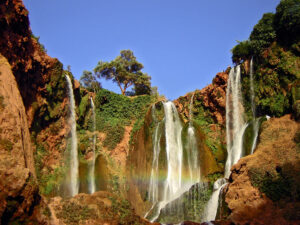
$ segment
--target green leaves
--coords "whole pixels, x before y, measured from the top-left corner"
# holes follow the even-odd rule
[[[282,41],[289,42],[294,42],[295,39],[299,41],[300,39],[300,0],[282,0],[276,9],[276,15],[275,13],[274,23],[276,30]]]
[[[131,50],[121,50],[120,55],[110,62],[99,61],[97,65],[94,70],[95,73],[98,78],[104,78],[108,80],[112,80],[113,82],[117,83],[123,95],[125,95],[128,88],[134,85],[135,87],[136,94],[150,94],[151,86],[150,81],[151,77],[141,71],[143,69],[143,65],[136,60],[136,58]]]
[[[82,75],[80,79],[81,84],[87,89],[90,91],[98,92],[101,88],[101,84],[97,81],[96,77],[92,72],[85,70]]]

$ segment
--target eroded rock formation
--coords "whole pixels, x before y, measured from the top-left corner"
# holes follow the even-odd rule
[[[243,158],[235,165],[232,168],[232,173],[230,177],[230,183],[225,191],[226,195],[225,199],[231,212],[229,217],[234,223],[241,224],[299,224],[300,220],[299,211],[300,204],[299,193],[300,172],[299,135],[300,125],[291,119],[290,114],[280,118],[272,118],[262,124],[262,131],[259,137],[259,143],[254,154]]]

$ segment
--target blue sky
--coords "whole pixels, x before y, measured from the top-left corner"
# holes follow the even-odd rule
[[[196,89],[201,89],[210,83],[217,72],[223,71],[232,64],[230,51],[235,44],[237,40],[244,40],[248,38],[253,27],[265,12],[275,12],[279,0],[167,0],[49,0],[24,0],[24,4],[29,11],[29,16],[33,33],[40,38],[40,42],[45,45],[49,55],[58,58],[66,68],[69,64],[75,77],[79,79],[83,70],[92,70],[99,60],[108,61],[114,59],[122,49],[132,49],[138,61],[144,64],[144,69],[152,78],[152,86],[158,86],[159,94],[163,94],[170,99],[174,99]],[[111,82],[100,80],[103,87],[120,93],[119,88]]]

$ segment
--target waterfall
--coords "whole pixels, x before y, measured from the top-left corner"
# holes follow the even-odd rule
[[[193,184],[200,181],[200,171],[199,167],[198,156],[197,141],[195,135],[195,131],[193,125],[192,119],[193,114],[192,111],[193,107],[193,103],[194,93],[191,97],[190,103],[189,106],[189,124],[188,129],[187,148],[188,165],[189,169],[190,179],[191,184]]]
[[[71,154],[70,161],[70,192],[71,196],[75,196],[78,192],[79,188],[79,183],[78,179],[79,171],[77,144],[76,123],[76,114],[75,109],[76,109],[72,83],[70,77],[66,74],[66,79],[68,84],[69,94],[69,99],[70,103],[69,108],[70,112],[69,123],[71,127],[71,149],[70,156]]]
[[[243,139],[244,133],[248,125],[244,120],[244,115],[242,98],[241,87],[241,75],[240,66],[238,65],[237,67],[230,70],[229,76],[227,84],[226,99],[226,127],[227,149],[228,154],[225,166],[225,178],[229,178],[232,165],[236,163],[244,155],[243,148]],[[206,209],[204,214],[205,220],[203,221],[210,221],[215,220],[216,215],[219,203],[219,197],[223,187],[226,185],[226,180],[223,178],[217,180],[214,184],[214,188],[212,196],[207,204]]]
[[[182,133],[182,127],[180,119],[176,108],[173,102],[163,102],[165,117],[163,121],[157,123],[155,130],[154,136],[153,153],[153,158],[150,182],[149,189],[150,199],[153,203],[152,207],[147,213],[144,217],[149,217],[149,220],[153,222],[157,219],[160,214],[161,209],[165,207],[169,203],[170,203],[177,198],[186,191],[192,186],[192,182],[182,182],[183,162],[183,146],[181,137]],[[165,180],[162,185],[162,191],[163,192],[159,193],[158,184],[158,165],[160,149],[160,137],[161,139],[160,127],[162,122],[164,122],[165,126],[166,149],[167,171],[167,176]],[[154,107],[151,114],[154,115]],[[155,116],[153,121],[156,121]]]
[[[213,188],[213,193],[210,199],[207,204],[204,214],[203,222],[204,221],[214,221],[217,213],[219,200],[219,196],[221,191],[226,184],[226,180],[224,178],[220,178],[214,183]]]
[[[90,98],[91,105],[92,111],[93,129],[93,155],[92,160],[90,164],[88,174],[89,172],[89,181],[88,183],[89,193],[91,193],[91,194],[95,192],[95,168],[96,148],[96,133],[95,135],[96,127],[96,123],[95,108],[94,103],[92,98]]]
[[[230,170],[233,164],[235,164],[243,155],[243,146],[242,148],[243,141],[243,135],[246,128],[248,124],[244,123],[244,116],[242,99],[241,88],[241,75],[240,66],[238,65],[237,67],[230,70],[229,76],[227,84],[226,99],[226,126],[227,146],[227,150],[228,154],[226,163],[225,168],[225,178],[228,178],[230,174]]]
[[[159,176],[158,178],[159,173],[158,169],[158,165],[160,150],[160,144],[161,134],[159,131],[161,123],[162,122],[157,122],[157,120],[155,114],[155,104],[153,104],[152,107],[152,118],[155,124],[156,124],[155,131],[153,137],[153,156],[152,167],[151,171],[150,182],[148,192],[150,196],[149,195],[149,199],[153,204],[153,205],[158,202],[159,198],[158,193],[159,184],[158,182]],[[146,213],[145,218],[147,215]]]
[[[253,57],[250,62],[250,89],[251,101],[251,105],[253,120],[253,133],[254,137],[253,142],[251,149],[251,153],[252,155],[256,147],[258,134],[259,128],[259,119],[256,118],[256,114],[255,97],[254,87],[253,76]]]
[[[163,201],[168,202],[171,200],[175,199],[182,186],[182,166],[183,152],[181,136],[182,127],[177,110],[175,106],[172,102],[167,102],[163,104],[165,113],[165,127],[166,145],[167,167],[168,171],[167,174],[167,178],[165,182],[164,189]]]

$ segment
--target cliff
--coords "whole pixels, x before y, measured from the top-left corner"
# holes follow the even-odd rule
[[[32,148],[30,139],[30,135],[24,106],[15,78],[12,73],[10,65],[4,57],[0,54],[0,121],[1,125],[0,134],[0,189],[1,193],[0,200],[0,212],[1,224],[6,224],[12,221],[18,221],[22,222],[31,217],[31,220],[38,221],[34,212],[41,199],[36,181]]]

